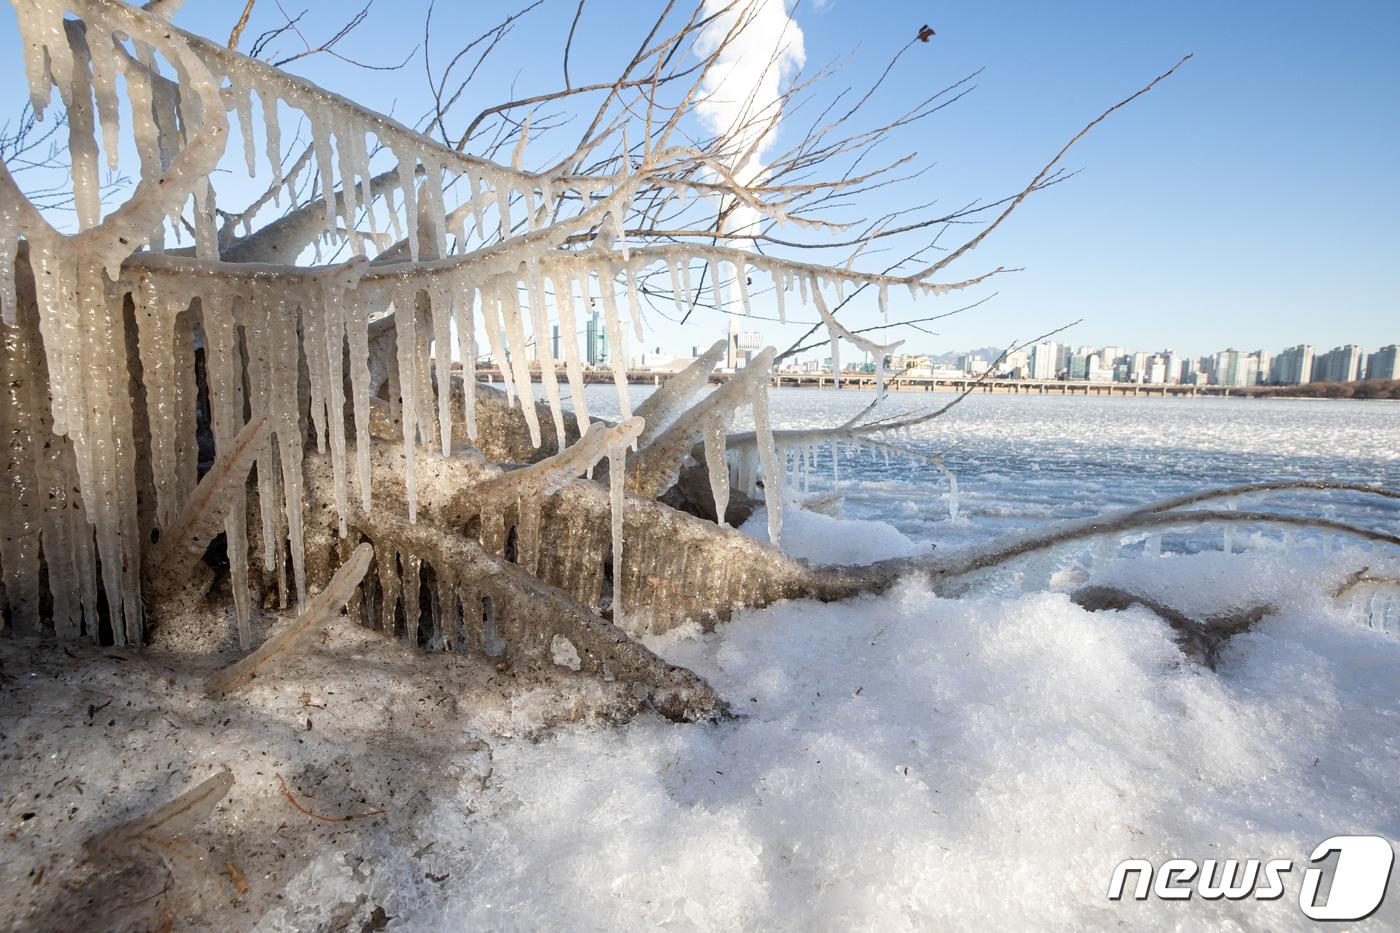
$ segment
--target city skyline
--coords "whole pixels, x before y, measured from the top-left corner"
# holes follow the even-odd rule
[[[1308,344],[1298,344],[1275,351],[1263,349],[1241,350],[1230,347],[1205,355],[1180,354],[1169,348],[1154,351],[1132,350],[1122,345],[1075,345],[1049,339],[1011,350],[998,362],[1001,351],[991,347],[931,354],[913,350],[887,356],[887,371],[915,371],[922,376],[955,373],[977,375],[989,369],[1006,377],[1043,381],[1086,381],[1213,385],[1244,387],[1260,385],[1295,385],[1313,382],[1351,382],[1377,380],[1400,380],[1400,344],[1391,343],[1369,351],[1353,343],[1323,350]],[[811,371],[830,368],[830,357],[794,362],[789,369]],[[843,361],[843,370],[870,369],[869,362]]]

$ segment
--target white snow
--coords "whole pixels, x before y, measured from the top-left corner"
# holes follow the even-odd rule
[[[652,642],[667,658],[702,672],[734,705],[740,718],[713,726],[678,726],[645,719],[623,726],[559,729],[539,740],[495,744],[492,776],[483,791],[468,782],[419,823],[415,840],[432,854],[413,864],[404,852],[382,853],[375,873],[414,869],[455,879],[443,887],[406,882],[385,906],[410,928],[724,929],[1137,928],[1308,928],[1295,904],[1301,870],[1286,878],[1290,895],[1272,902],[1109,903],[1104,895],[1113,866],[1125,857],[1306,857],[1314,843],[1338,832],[1400,834],[1394,774],[1400,739],[1394,686],[1400,666],[1400,641],[1343,619],[1312,593],[1331,568],[1299,560],[1275,576],[1295,580],[1286,609],[1234,643],[1217,673],[1183,662],[1167,626],[1145,610],[1091,615],[1054,593],[944,601],[911,582],[884,596],[840,604],[790,603],[740,617],[709,636],[681,632]],[[329,852],[308,866],[295,890],[305,898],[349,871],[342,854]],[[1181,587],[1212,563],[1218,579],[1248,580],[1245,558],[1217,556],[1177,568]],[[1400,917],[1394,898],[1372,922],[1380,929]]]

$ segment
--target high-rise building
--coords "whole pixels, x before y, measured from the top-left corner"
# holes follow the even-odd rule
[[[1253,361],[1250,365],[1250,370],[1253,376],[1248,385],[1261,385],[1269,383],[1272,363],[1272,355],[1267,351],[1260,349],[1251,353],[1249,358]]]
[[[1362,364],[1362,352],[1357,345],[1346,345],[1334,349],[1316,358],[1312,376],[1312,381],[1354,382],[1360,379]]]
[[[586,358],[588,365],[593,366],[605,365],[608,361],[608,337],[605,324],[601,322],[597,308],[592,310],[586,326]]]
[[[1248,380],[1248,357],[1239,351],[1229,348],[1214,355],[1212,384],[1230,387],[1243,387],[1251,384]]]
[[[1060,355],[1060,345],[1054,341],[1045,341],[1032,347],[1030,358],[1030,378],[1038,380],[1053,380],[1057,374]]]
[[[1007,354],[998,369],[998,373],[1013,378],[1026,378],[1029,371],[1029,357],[1026,351],[1017,349]]]
[[[1077,352],[1072,355],[1069,366],[1068,374],[1068,378],[1072,380],[1083,380],[1088,378],[1088,367],[1090,355],[1082,352]]]
[[[1149,354],[1142,351],[1137,351],[1130,356],[1129,369],[1131,381],[1137,383],[1142,383],[1147,381],[1149,358]]]
[[[1393,380],[1400,379],[1400,346],[1392,344],[1381,348],[1368,356],[1366,366],[1365,379]]]
[[[1270,370],[1269,381],[1277,385],[1296,385],[1311,381],[1314,364],[1314,351],[1311,345],[1300,344],[1282,351],[1274,357]]]

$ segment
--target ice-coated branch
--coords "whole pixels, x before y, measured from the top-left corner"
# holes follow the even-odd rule
[[[1213,523],[1252,524],[1274,524],[1328,531],[1357,538],[1364,541],[1400,546],[1400,536],[1359,527],[1328,518],[1265,512],[1217,510],[1157,511],[1144,507],[1037,528],[1009,538],[996,540],[950,557],[927,563],[927,570],[935,580],[954,578],[1004,563],[1020,556],[1064,544],[1105,535],[1152,529],[1201,525]]]
[[[268,433],[268,419],[264,415],[247,424],[234,439],[228,450],[221,450],[214,464],[200,481],[174,521],[164,531],[148,560],[149,594],[154,600],[170,594],[188,580],[192,569],[202,557],[210,541],[221,532],[230,509],[236,504],[241,508],[243,487]]]
[[[293,655],[308,633],[315,627],[329,622],[339,615],[364,578],[374,558],[374,547],[367,542],[356,547],[349,558],[336,572],[324,590],[312,599],[298,616],[289,620],[255,651],[211,676],[206,682],[205,689],[210,696],[224,695],[269,670],[271,664],[284,662]]]
[[[1400,501],[1400,492],[1375,485],[1327,481],[1305,481],[1265,481],[1233,486],[1194,491],[1155,502],[1141,508],[1153,511],[1164,511],[1215,499],[1228,498],[1258,493],[1298,490],[1355,492]]]
[[[142,849],[154,854],[167,855],[173,844],[210,815],[234,785],[235,780],[231,771],[224,769],[163,805],[145,815],[102,832],[87,841],[86,846],[90,851],[121,857],[129,856],[133,850]]]
[[[682,414],[648,445],[637,453],[627,471],[627,487],[632,493],[653,499],[674,482],[685,457],[714,421],[731,418],[734,410],[748,401],[755,386],[766,386],[774,352],[773,348],[765,348],[743,369],[735,372],[725,383]],[[710,469],[725,469],[722,465]]]
[[[638,449],[646,449],[661,434],[690,403],[695,394],[706,384],[714,368],[724,356],[728,343],[727,338],[716,342],[703,354],[690,363],[686,368],[668,378],[645,400],[635,410],[635,415],[645,419],[646,425],[637,440]]]

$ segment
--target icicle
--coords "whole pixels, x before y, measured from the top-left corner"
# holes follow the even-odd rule
[[[722,528],[727,525],[726,516],[729,497],[729,476],[726,458],[726,419],[722,413],[715,413],[705,421],[703,437],[704,447],[712,495],[718,523]]]
[[[475,289],[469,287],[454,301],[454,309],[462,371],[464,394],[464,415],[468,438],[474,442],[478,435],[476,416],[476,342],[474,309]]]
[[[260,87],[257,91],[264,124],[265,151],[272,173],[273,180],[272,187],[276,193],[284,182],[281,163],[280,132],[278,113],[278,99],[275,93]],[[273,198],[277,199],[275,192]]]
[[[414,313],[419,322],[413,347],[415,363],[414,370],[417,383],[415,395],[417,400],[418,430],[419,443],[427,449],[436,446],[435,439],[438,435],[437,410],[434,404],[434,390],[432,382],[432,350],[433,334],[431,313],[425,298],[420,308],[417,289],[413,291]]]
[[[499,236],[504,241],[511,237],[512,224],[510,206],[510,190],[503,177],[497,176],[490,179],[494,189],[498,213]]]
[[[412,645],[417,645],[421,615],[420,597],[421,593],[421,558],[405,551],[401,556],[403,565],[402,592],[405,617],[405,639]]]
[[[743,262],[735,263],[736,275],[736,281],[740,298],[740,303],[744,316],[750,316],[751,310],[748,283],[748,277],[746,266]]]
[[[100,219],[100,188],[98,151],[95,134],[91,79],[86,53],[84,48],[70,65],[71,84],[66,98],[70,168],[74,194],[74,202],[79,228],[85,230],[96,226]]]
[[[232,297],[220,297],[204,296],[201,302],[206,354],[206,375],[209,391],[210,422],[217,452],[226,451],[243,425],[243,367],[236,326],[228,305]],[[248,576],[248,550],[246,526],[246,493],[241,484],[235,491],[224,523],[237,628],[241,648],[252,649],[251,610]]]
[[[679,262],[681,277],[681,284],[683,299],[687,309],[694,304],[690,273],[690,268],[688,260],[683,260]]]
[[[947,478],[949,486],[947,495],[948,521],[952,524],[958,523],[960,519],[960,495],[958,482],[956,476],[950,470],[940,465]]]
[[[493,284],[480,289],[483,323],[488,339],[488,346],[496,367],[500,371],[509,404],[514,404],[515,396],[514,384],[509,363],[504,345],[500,314],[500,303],[497,285]]]
[[[775,295],[779,320],[780,324],[785,324],[785,296],[788,286],[788,281],[786,273],[782,271],[775,271],[773,275]]]
[[[769,541],[776,547],[781,547],[783,475],[778,468],[778,461],[774,446],[768,400],[768,386],[766,382],[756,384],[753,394],[752,409],[758,454],[762,464],[764,479],[764,495],[768,518]]]
[[[271,377],[268,394],[272,428],[277,437],[277,446],[281,460],[287,542],[293,567],[294,581],[299,611],[304,608],[307,600],[303,522],[304,507],[302,458],[303,440],[299,424],[299,346],[295,305],[284,292],[268,284],[263,302],[266,318],[261,324],[268,329]]]
[[[93,21],[89,21],[86,37],[93,87],[103,138],[103,146],[109,171],[116,172],[120,169],[119,137],[120,115],[117,92],[117,78],[120,71],[111,32]]]
[[[138,342],[150,429],[152,478],[156,496],[156,521],[161,528],[167,527],[181,507],[175,480],[176,454],[175,379],[179,362],[173,345],[174,317],[180,312],[173,298],[157,295],[148,281],[134,295],[135,313],[139,337]]]
[[[615,625],[622,626],[624,613],[623,594],[623,540],[625,495],[625,443],[618,442],[610,445],[608,452],[611,519],[613,594],[612,598],[613,620]],[[600,431],[604,429],[599,426],[591,429]]]
[[[427,201],[432,222],[438,258],[447,257],[447,228],[445,207],[443,199],[443,165],[437,158],[424,155],[423,160],[425,171],[425,180],[423,184],[423,195]]]
[[[324,308],[314,307],[302,310],[302,334],[305,347],[310,399],[310,419],[312,434],[320,454],[326,454],[330,430],[326,401],[327,359],[325,353]]]
[[[243,143],[244,157],[249,178],[256,177],[256,149],[253,129],[251,91],[234,85],[232,91],[239,128]]]
[[[321,195],[324,201],[324,211],[325,215],[324,228],[329,234],[335,234],[337,227],[336,220],[337,212],[332,162],[330,122],[322,115],[314,112],[307,114],[312,137],[313,149],[320,181]],[[347,216],[346,224],[347,232],[352,222]]]
[[[477,236],[481,239],[485,237],[481,200],[483,192],[483,182],[481,177],[476,173],[468,171],[467,176],[471,211]]]
[[[341,193],[340,200],[345,234],[349,239],[349,244],[352,254],[356,256],[364,255],[363,239],[355,234],[360,207],[358,190],[356,182],[360,168],[356,163],[354,147],[350,138],[354,132],[349,126],[337,126],[335,132],[336,163],[339,172]],[[364,193],[368,199],[368,184]]]
[[[886,283],[881,282],[878,287],[878,306],[883,318],[888,321],[888,288]]]
[[[670,276],[674,305],[679,316],[684,317],[686,309],[683,301],[679,279],[679,272],[676,263],[668,261],[667,265]],[[1,232],[0,236],[4,236]]]
[[[626,367],[624,335],[619,320],[614,291],[614,281],[615,273],[610,265],[600,270],[598,276],[598,283],[604,311],[604,318],[613,345],[609,354],[609,360],[618,394],[619,405],[623,419],[631,417],[632,411],[630,401]]]
[[[214,189],[211,183],[207,182],[201,185],[196,185],[193,195],[194,207],[194,219],[196,242],[196,258],[218,261],[219,257],[218,234],[215,216],[216,199]]]
[[[578,426],[581,432],[587,432],[590,423],[585,390],[585,380],[578,347],[577,327],[574,309],[574,299],[573,280],[565,271],[550,272],[566,367],[566,371]]]
[[[629,313],[633,327],[634,334],[639,343],[645,340],[642,324],[640,303],[636,281],[636,277],[631,267],[625,267],[622,271],[625,283],[628,300]]]
[[[392,236],[395,242],[405,239],[403,227],[399,219],[398,211],[393,198],[393,187],[387,187],[382,191],[385,203],[385,208],[389,218]]]
[[[722,263],[718,260],[713,259],[708,262],[711,280],[711,288],[716,311],[722,314],[725,310],[725,291],[721,277]]]
[[[449,295],[444,287],[437,285],[429,289],[430,309],[433,332],[433,346],[437,399],[437,408],[441,451],[443,456],[450,456],[452,449],[452,421],[450,408],[451,398],[451,333],[452,312]]]
[[[538,449],[542,441],[541,432],[535,404],[523,322],[519,300],[519,280],[515,275],[499,279],[499,292],[503,319],[509,344],[510,367],[516,383],[516,393],[522,413],[525,417],[533,446]]]
[[[355,288],[343,290],[341,300],[345,303],[344,323],[348,345],[348,355],[356,436],[357,474],[362,510],[369,512],[371,504],[371,478],[370,455],[371,441],[369,430],[370,406],[370,385],[368,331],[368,313],[364,295]]]
[[[399,186],[402,197],[405,226],[405,235],[408,243],[411,262],[419,262],[418,221],[418,209],[416,193],[416,179],[417,157],[406,148],[397,147],[392,150],[397,161]]]
[[[271,353],[269,329],[266,324],[267,314],[257,293],[243,298],[241,306],[248,359],[247,366],[248,403],[251,412],[271,414]],[[276,445],[275,431],[268,431],[259,451],[256,470],[263,550],[263,569],[270,574],[278,568],[282,530],[281,514],[276,505],[281,496],[279,474],[273,456]]]
[[[545,306],[543,279],[538,260],[531,259],[526,264],[526,282],[530,308],[532,327],[540,370],[540,378],[546,394],[556,434],[556,443],[559,450],[563,450],[567,445],[565,425],[551,338]]]
[[[51,93],[50,76],[64,98],[64,105],[68,105],[67,95],[73,68],[72,52],[63,23],[64,8],[56,4],[37,4],[28,9],[19,8],[18,23],[23,44],[25,65],[31,105],[37,119],[43,119]]]
[[[390,306],[394,314],[396,349],[399,374],[399,390],[401,401],[400,419],[402,428],[405,463],[405,482],[410,524],[416,523],[417,511],[416,440],[418,421],[417,411],[416,326],[415,297],[411,290],[399,294]]]
[[[0,201],[0,313],[6,326],[14,326],[16,321],[17,300],[14,276],[15,263],[18,249],[18,222],[17,209],[8,208],[6,202]]]
[[[348,536],[348,498],[346,438],[345,433],[344,365],[346,318],[344,291],[353,290],[358,283],[359,269],[350,273],[351,281],[344,283],[332,280],[324,283],[319,296],[324,349],[314,348],[319,352],[323,352],[326,360],[325,387],[328,432],[331,451],[334,501],[338,519],[338,534],[342,539]]]

